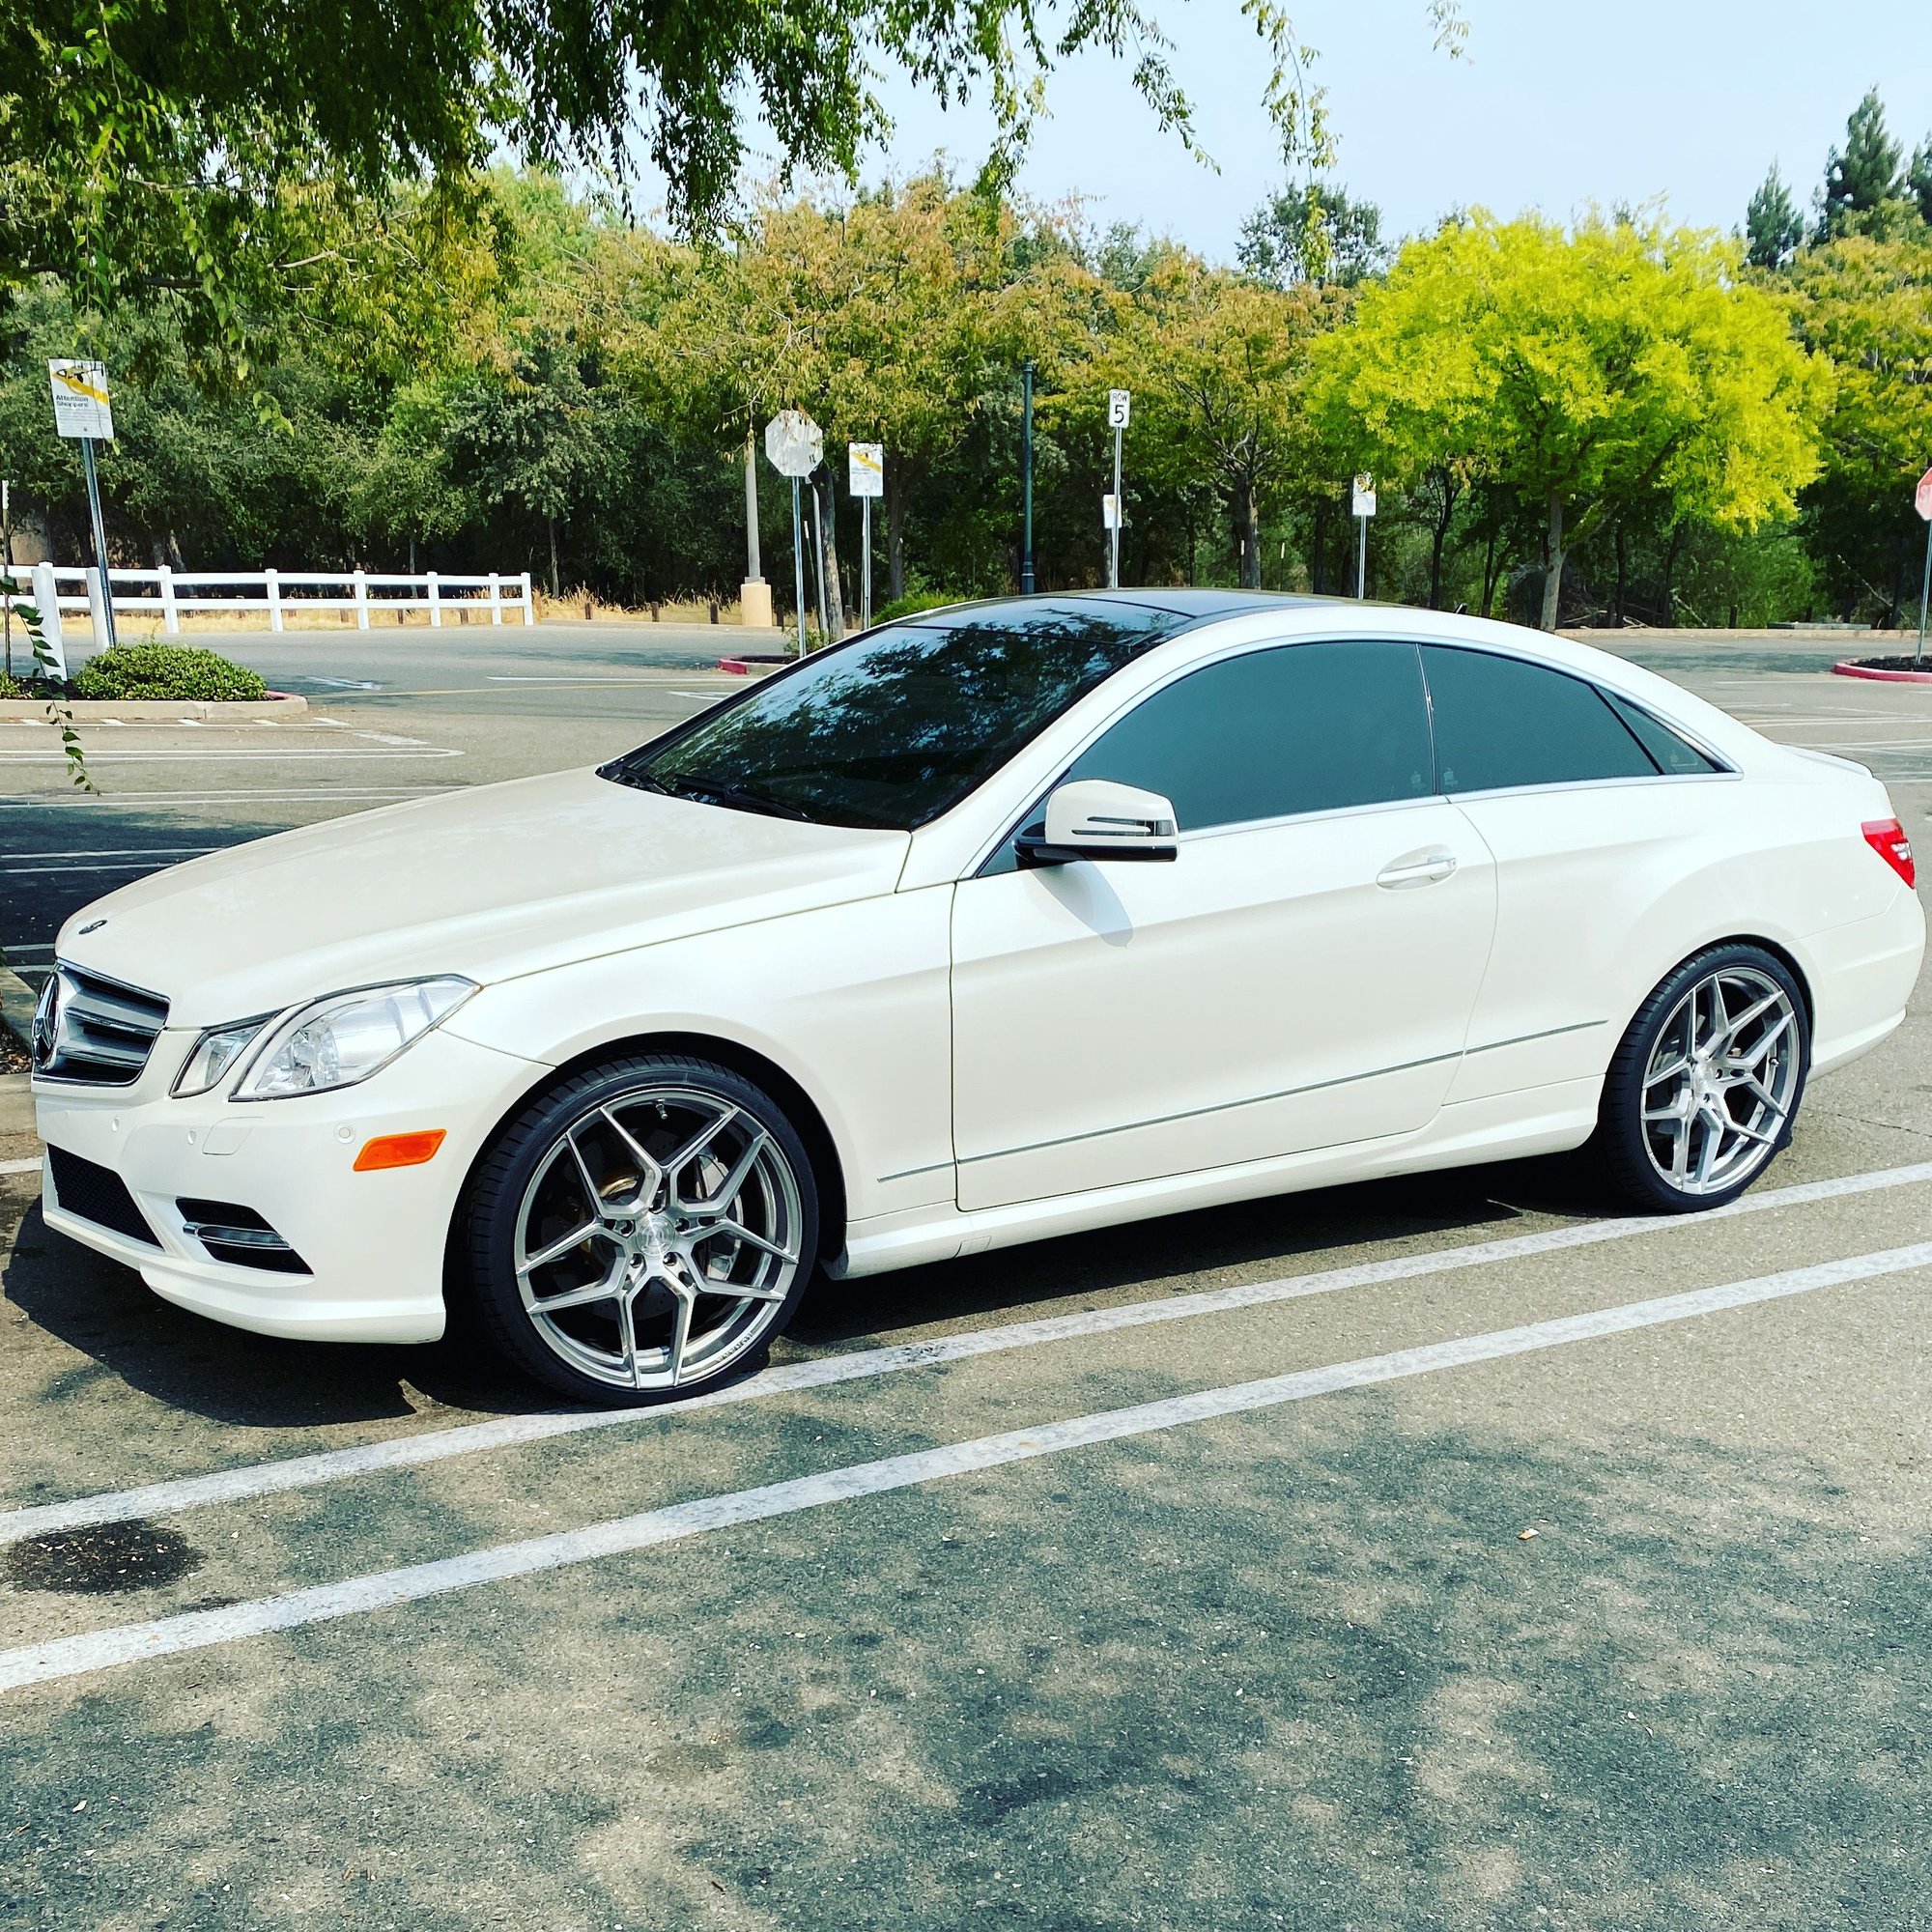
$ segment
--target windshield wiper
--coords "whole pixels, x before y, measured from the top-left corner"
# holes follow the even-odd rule
[[[814,822],[806,810],[745,788],[683,774],[672,774],[663,779],[646,774],[632,781],[668,796],[803,822]]]

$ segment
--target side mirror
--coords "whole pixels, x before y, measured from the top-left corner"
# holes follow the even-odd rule
[[[1043,836],[1020,835],[1015,843],[1020,865],[1030,867],[1063,865],[1078,861],[1174,862],[1178,857],[1177,827],[1173,805],[1159,794],[1111,781],[1090,780],[1062,784],[1047,799]]]

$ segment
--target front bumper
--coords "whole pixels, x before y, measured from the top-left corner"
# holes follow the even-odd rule
[[[434,1341],[444,1332],[443,1264],[447,1229],[469,1168],[497,1124],[549,1069],[437,1029],[366,1082],[332,1094],[240,1104],[214,1094],[175,1100],[167,1091],[194,1037],[180,1030],[163,1032],[138,1083],[114,1090],[35,1082],[38,1125],[43,1142],[118,1176],[153,1236],[152,1246],[62,1203],[49,1161],[43,1167],[43,1210],[48,1226],[138,1270],[155,1293],[200,1315],[260,1333],[303,1339],[387,1342]],[[178,1204],[185,1199],[237,1204],[258,1214],[284,1238],[309,1271],[288,1272],[212,1259]],[[373,1136],[443,1128],[447,1137],[432,1161],[413,1167],[356,1174],[355,1154]]]

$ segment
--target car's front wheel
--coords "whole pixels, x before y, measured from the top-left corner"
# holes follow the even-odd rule
[[[1624,1193],[1645,1208],[1680,1212],[1718,1208],[1741,1195],[1789,1140],[1804,1087],[1809,1051],[1807,1015],[1801,989],[1784,962],[1755,945],[1730,944],[1709,949],[1683,963],[1655,990],[1632,1022],[1606,1074],[1594,1148]]]
[[[786,1324],[802,1293],[817,1249],[817,1201],[810,1162],[796,1129],[768,1094],[727,1066],[682,1057],[635,1054],[573,1074],[540,1095],[505,1127],[477,1169],[467,1200],[466,1250],[469,1279],[486,1329],[506,1355],[554,1388],[583,1401],[630,1405],[686,1396],[745,1369]]]

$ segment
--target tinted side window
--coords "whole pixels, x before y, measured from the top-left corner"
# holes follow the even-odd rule
[[[1616,694],[1605,692],[1605,697],[1663,773],[1671,775],[1703,774],[1725,769],[1655,717]]]
[[[1181,831],[1427,795],[1432,791],[1431,747],[1417,653],[1411,645],[1368,640],[1284,646],[1213,664],[1152,695],[1106,732],[1070,769],[1068,779],[1106,778],[1154,790],[1172,799]]]
[[[1448,793],[1656,775],[1659,768],[1599,691],[1583,679],[1517,659],[1459,648],[1424,645],[1422,652],[1433,709],[1437,782]]]

